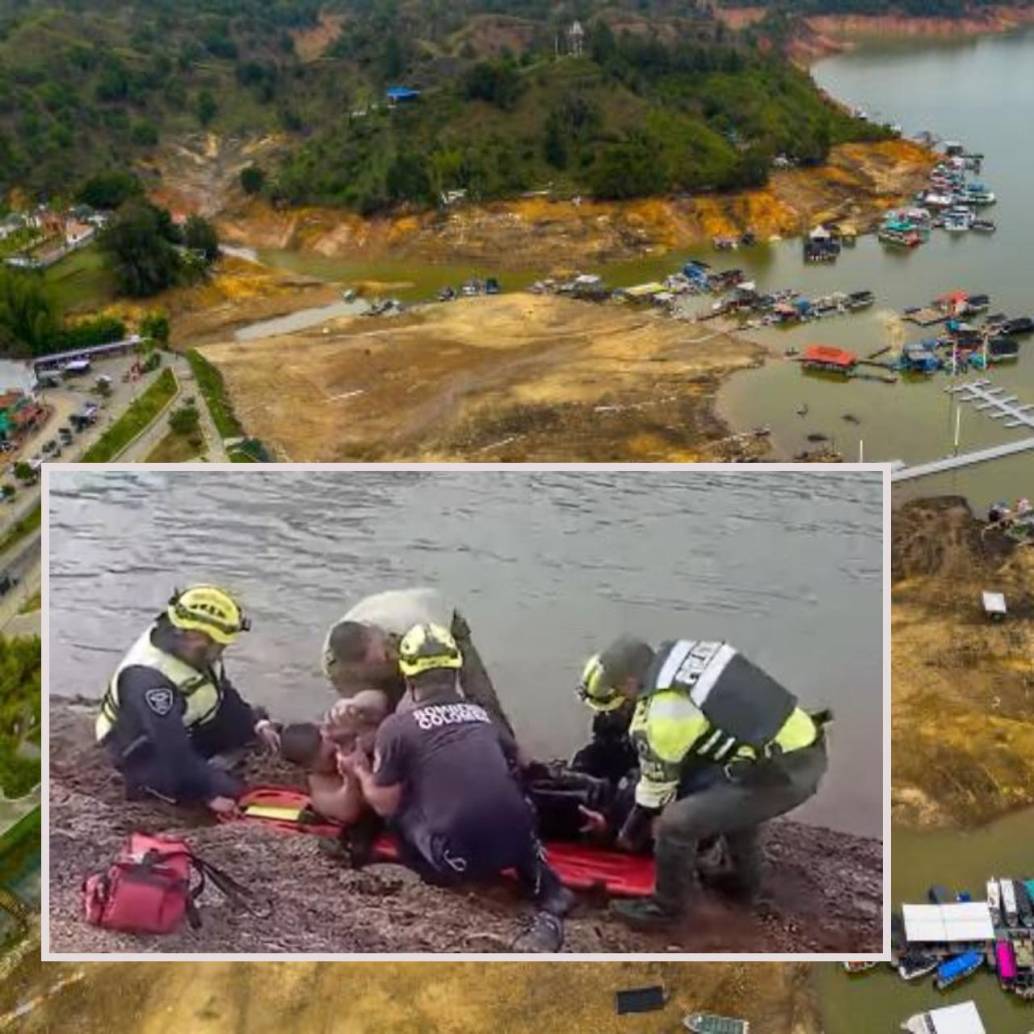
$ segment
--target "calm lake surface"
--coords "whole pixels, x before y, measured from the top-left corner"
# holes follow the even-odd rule
[[[991,238],[969,234],[954,238],[935,231],[930,243],[908,256],[886,251],[873,239],[863,239],[833,267],[806,271],[806,279],[791,278],[789,251],[771,282],[823,285],[811,292],[867,287],[877,291],[877,305],[871,315],[833,320],[774,338],[798,346],[814,340],[867,352],[901,339],[916,340],[928,334],[901,324],[891,313],[956,288],[991,294],[993,310],[1018,315],[1034,312],[1034,266],[1030,259],[1034,212],[1030,199],[1034,153],[1034,32],[947,45],[869,45],[819,63],[813,70],[816,80],[834,95],[902,126],[907,135],[926,129],[986,155],[980,179],[990,184],[1000,200],[989,212],[999,229]],[[802,436],[814,428],[834,435],[848,458],[857,459],[857,438],[864,438],[866,459],[929,460],[949,453],[954,426],[943,389],[949,380],[942,373],[927,383],[835,384],[804,377],[792,364],[777,362],[729,381],[721,399],[726,415],[751,423],[771,422],[779,444],[788,449],[803,448]],[[850,978],[833,966],[818,968],[827,1034],[866,1034],[895,1030],[910,1013],[958,1001],[977,1000],[988,1034],[1027,1034],[1034,1026],[1034,1007],[1000,991],[992,974],[971,978],[942,996],[926,980],[907,986],[894,974],[880,970]],[[927,888],[935,882],[982,897],[989,875],[1034,876],[1034,812],[1024,811],[972,832],[919,833],[896,829],[892,838],[893,902],[924,901]],[[967,495],[976,507],[1029,492],[1034,476],[1033,453],[914,482],[895,490],[895,499],[952,492]],[[970,406],[962,411],[962,449],[1011,440],[1024,432],[1005,430]],[[1025,340],[1018,363],[991,374],[1025,402],[1034,402],[1034,341]],[[842,421],[845,411],[862,418],[857,428]],[[793,410],[807,400],[809,417],[799,419]]]
[[[835,710],[831,772],[821,794],[798,814],[807,821],[869,835],[880,835],[882,504],[878,476],[686,473],[382,473],[58,472],[52,482],[50,540],[50,691],[99,696],[121,656],[176,586],[203,579],[226,583],[241,594],[256,626],[229,653],[228,669],[246,696],[285,718],[313,717],[333,699],[318,667],[324,631],[355,601],[370,592],[420,583],[438,587],[462,608],[524,744],[539,756],[567,755],[583,741],[590,718],[573,693],[585,656],[625,629],[654,641],[681,636],[728,639],[794,689],[807,705],[830,704]]]

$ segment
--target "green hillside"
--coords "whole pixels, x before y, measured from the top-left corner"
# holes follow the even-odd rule
[[[66,194],[97,171],[126,168],[169,140],[202,127],[245,138],[277,130],[288,137],[287,156],[248,185],[290,202],[330,202],[367,212],[404,202],[429,205],[446,189],[485,199],[543,187],[614,197],[760,184],[778,152],[805,161],[821,160],[834,142],[880,135],[884,131],[852,120],[823,101],[809,78],[766,49],[751,32],[732,34],[702,9],[657,0],[605,5],[583,0],[572,6],[486,0],[336,0],[321,6],[313,0],[153,0],[124,4],[103,0],[0,0],[0,192],[20,186],[36,197]],[[383,99],[388,85],[414,87],[420,98],[391,109]],[[576,14],[583,31],[580,57],[570,31]]]

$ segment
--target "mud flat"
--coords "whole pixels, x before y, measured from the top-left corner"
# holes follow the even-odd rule
[[[397,317],[355,317],[331,322],[326,328],[248,342],[223,342],[205,347],[204,355],[221,369],[238,416],[247,430],[294,461],[394,460],[564,461],[651,460],[688,461],[727,457],[729,432],[713,413],[713,398],[723,375],[761,362],[763,348],[719,332],[671,319],[655,311],[548,296],[516,293],[422,306]]]
[[[1034,549],[1018,547],[997,532],[987,533],[960,496],[909,502],[894,513],[892,613],[893,673],[892,749],[894,760],[892,797],[894,822],[911,828],[972,827],[1034,802]],[[984,616],[980,600],[983,589],[1004,592],[1010,614],[1006,621],[992,624]]]
[[[345,868],[320,852],[316,838],[237,824],[212,825],[205,816],[186,816],[158,803],[126,803],[121,785],[91,739],[93,706],[53,697],[51,701],[50,930],[53,951],[392,952],[507,952],[529,911],[510,886],[494,886],[475,891],[447,891],[425,885],[407,868],[378,864],[356,871]],[[706,895],[706,905],[684,929],[667,935],[636,934],[610,918],[602,901],[586,895],[576,916],[569,921],[565,950],[574,952],[757,951],[878,951],[881,943],[882,842],[782,820],[772,823],[767,830],[764,899],[754,912],[733,904],[714,890]],[[216,892],[205,892],[202,931],[184,930],[167,937],[134,937],[90,927],[81,920],[80,882],[85,874],[108,863],[122,838],[132,829],[182,832],[202,856],[225,868],[245,885],[273,897],[277,906],[271,919],[257,919],[231,911]],[[247,778],[254,783],[292,783],[298,778],[269,758],[250,760]]]

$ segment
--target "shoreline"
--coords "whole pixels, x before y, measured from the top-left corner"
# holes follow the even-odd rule
[[[320,853],[315,839],[237,823],[217,824],[155,802],[128,802],[89,734],[93,708],[68,698],[52,697],[51,846],[51,938],[54,951],[468,951],[505,952],[529,910],[509,886],[453,891],[428,886],[401,866],[376,864],[357,871],[343,868]],[[569,920],[565,952],[761,951],[880,951],[883,841],[779,819],[769,825],[765,838],[766,872],[763,904],[753,911],[740,908],[710,890],[705,897],[721,917],[662,934],[638,934],[611,920],[601,899],[581,894],[578,912]],[[80,918],[78,886],[85,872],[104,866],[129,827],[181,833],[205,856],[240,880],[276,896],[278,918],[240,924],[215,894],[201,904],[205,924],[200,935],[187,929],[165,938],[132,938],[87,926]],[[251,758],[245,772],[251,783],[297,783],[297,774],[271,758]]]

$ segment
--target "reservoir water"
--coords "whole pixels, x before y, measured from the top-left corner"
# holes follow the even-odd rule
[[[992,294],[992,310],[1018,315],[1034,312],[1034,275],[1029,257],[1034,234],[1034,207],[1030,203],[1034,140],[1028,129],[1034,112],[1034,32],[951,44],[868,45],[818,63],[812,71],[820,84],[838,98],[901,125],[907,134],[928,130],[987,155],[981,177],[1000,198],[990,214],[999,227],[992,237],[933,235],[931,242],[908,256],[884,250],[873,238],[863,239],[833,267],[806,271],[806,277],[792,280],[789,251],[778,250],[767,283],[797,283],[812,293],[867,287],[877,292],[877,305],[870,315],[836,320],[773,337],[782,347],[816,340],[865,352],[897,340],[928,336],[915,328],[906,329],[889,313],[956,288]],[[720,400],[727,415],[745,422],[772,423],[779,444],[789,450],[803,447],[802,435],[814,429],[837,433],[838,444],[849,458],[857,458],[857,438],[864,438],[866,459],[929,460],[949,453],[954,424],[943,389],[949,381],[943,373],[926,383],[832,383],[803,377],[792,363],[775,362],[729,381]],[[1034,876],[1034,813],[1026,810],[970,832],[921,833],[895,829],[892,841],[893,903],[925,901],[926,889],[935,883],[983,897],[985,880],[992,875]],[[913,987],[883,969],[848,978],[838,966],[818,967],[826,1034],[864,1034],[894,1030],[911,1012],[975,998],[989,1033],[1026,1034],[1034,1027],[1034,1006],[1004,994],[991,974],[980,975],[941,996],[925,978]],[[1026,454],[946,475],[916,480],[894,498],[960,491],[979,507],[996,498],[1027,494],[1034,479],[1034,454]],[[1005,430],[972,407],[963,407],[961,450],[1018,438],[1024,431]],[[1027,339],[1016,364],[991,376],[1025,402],[1034,402],[1034,343]],[[797,417],[793,408],[806,400],[810,409],[807,420]],[[857,428],[841,420],[846,411],[863,419]]]
[[[881,835],[882,491],[878,476],[690,472],[684,473],[293,473],[57,472],[52,479],[50,550],[50,692],[99,696],[121,656],[177,585],[208,578],[240,591],[256,627],[228,653],[228,670],[247,696],[282,718],[314,718],[333,698],[318,668],[324,631],[355,601],[367,593],[414,584],[436,585],[462,608],[522,741],[538,757],[568,755],[585,737],[590,717],[573,692],[585,657],[625,629],[654,641],[682,636],[727,639],[795,690],[806,704],[834,707],[830,774],[821,793],[798,814],[803,820],[868,835]]]
[[[999,202],[987,212],[999,227],[995,235],[933,233],[929,243],[908,254],[885,247],[871,236],[844,250],[837,264],[805,269],[798,242],[777,245],[751,273],[765,287],[794,286],[811,297],[837,290],[873,289],[878,301],[865,315],[834,319],[785,332],[769,331],[763,338],[779,350],[818,342],[869,353],[882,346],[929,337],[932,332],[903,324],[897,316],[905,306],[920,305],[954,288],[991,294],[991,310],[1015,315],[1034,314],[1034,280],[1029,254],[1034,238],[1034,207],[1031,202],[1034,138],[1027,129],[1034,117],[1034,31],[981,39],[950,45],[868,46],[819,62],[812,71],[819,84],[837,98],[902,126],[906,136],[926,129],[945,139],[956,139],[987,157],[979,178],[994,189]],[[926,461],[951,454],[954,425],[943,372],[926,381],[885,384],[861,381],[836,383],[803,375],[796,364],[780,359],[731,379],[720,395],[720,411],[743,425],[770,424],[779,449],[791,454],[806,447],[806,434],[817,432],[829,435],[848,459],[857,460],[862,439],[866,460]],[[1029,454],[912,482],[906,490],[911,496],[961,491],[980,507],[998,497],[1015,497],[1029,490],[1034,458]],[[1005,428],[971,406],[962,406],[960,452],[1030,435],[1029,431]],[[1034,403],[1034,340],[1022,339],[1019,361],[995,367],[990,377],[1026,402]],[[856,425],[843,420],[848,412],[862,421]],[[806,402],[807,417],[796,415]]]

